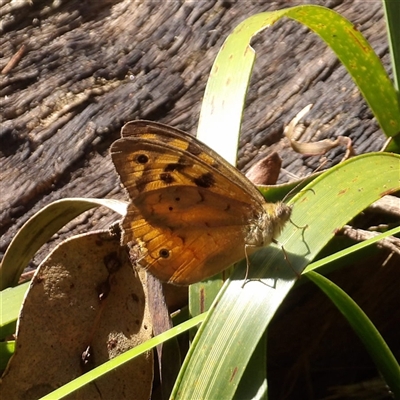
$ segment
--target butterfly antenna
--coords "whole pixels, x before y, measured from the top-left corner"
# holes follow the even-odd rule
[[[307,180],[308,176],[300,180],[284,197],[282,201],[285,203],[289,196],[290,196]],[[326,165],[327,161],[328,160],[324,160],[312,173],[313,174],[317,173],[320,170]],[[315,194],[314,190],[312,189],[306,189],[311,191]]]

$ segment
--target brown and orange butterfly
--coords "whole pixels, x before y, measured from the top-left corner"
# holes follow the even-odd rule
[[[123,185],[127,189],[130,200],[127,213],[122,222],[122,243],[128,246],[141,265],[160,280],[179,285],[188,285],[205,279],[222,271],[234,263],[246,257],[254,250],[269,245],[278,236],[291,214],[291,207],[281,203],[267,203],[256,187],[243,175],[220,156],[201,142],[183,131],[158,123],[146,121],[134,121],[126,124],[122,129],[122,138],[113,143],[111,150],[112,159]]]

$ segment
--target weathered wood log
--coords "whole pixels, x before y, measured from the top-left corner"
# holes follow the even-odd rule
[[[105,197],[124,198],[108,152],[109,145],[118,138],[120,129],[126,121],[141,118],[164,122],[193,133],[197,124],[202,96],[212,63],[225,38],[239,22],[255,13],[300,4],[280,0],[272,3],[222,1],[212,0],[197,2],[182,1],[142,2],[126,0],[116,1],[5,1],[1,8],[1,74],[0,189],[0,253],[4,253],[12,238],[25,221],[47,203],[65,197]],[[357,154],[381,149],[385,139],[357,88],[334,55],[318,37],[294,22],[285,20],[278,23],[255,38],[253,44],[258,56],[247,101],[240,144],[238,167],[245,171],[256,161],[272,151],[279,151],[285,170],[302,176],[318,166],[319,160],[298,156],[283,138],[283,129],[302,108],[310,103],[316,104],[305,119],[307,130],[302,140],[333,138],[339,135],[351,136]],[[381,2],[348,2],[333,0],[314,2],[333,8],[351,20],[368,39],[388,68],[389,58]],[[54,245],[73,233],[106,227],[117,218],[104,210],[86,214],[63,229],[50,245],[44,247],[31,266],[37,265]],[[341,157],[341,149],[329,152],[330,165],[338,162]]]

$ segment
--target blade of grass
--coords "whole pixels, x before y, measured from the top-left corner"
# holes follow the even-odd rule
[[[236,160],[237,146],[245,98],[256,54],[250,45],[251,38],[256,34],[274,23],[284,16],[302,23],[322,38],[335,53],[351,75],[370,107],[386,136],[395,137],[400,131],[400,124],[399,101],[394,87],[379,58],[363,36],[352,23],[334,11],[320,6],[306,5],[276,11],[257,14],[247,19],[237,26],[225,41],[213,65],[207,85],[202,106],[198,130],[198,137],[234,165]]]
[[[9,360],[13,354],[15,350],[15,341],[7,341],[5,342],[0,342],[0,370],[4,370],[6,367]]]
[[[399,91],[400,73],[400,28],[399,24],[400,14],[400,2],[391,0],[382,0],[385,13],[386,24],[388,32],[388,40],[392,64],[393,71],[394,85],[397,92]]]
[[[0,326],[0,339],[3,339],[7,336],[15,333],[16,322],[19,314],[22,302],[25,296],[25,294],[29,286],[29,281],[16,287],[11,289],[11,288],[6,289],[0,292],[0,313],[1,317]]]
[[[306,267],[302,274],[306,274],[311,271],[313,271],[341,258],[346,256],[352,253],[363,249],[387,237],[395,235],[400,232],[400,227],[395,227],[395,228],[369,239],[356,244],[348,248],[326,257],[310,264]]]
[[[346,293],[331,281],[325,277],[313,271],[307,272],[307,278],[316,284],[330,299],[345,317],[363,343],[386,382],[396,398],[400,398],[400,367],[395,357],[378,331],[363,311]]]

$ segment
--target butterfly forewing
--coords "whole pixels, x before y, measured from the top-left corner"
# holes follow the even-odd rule
[[[162,146],[166,143],[170,146],[175,148],[178,152],[184,152],[185,155],[189,154],[194,157],[194,163],[200,163],[205,164],[208,169],[216,170],[229,181],[233,185],[241,187],[243,191],[248,193],[251,197],[261,205],[265,202],[263,196],[251,182],[234,167],[232,166],[224,159],[220,155],[204,144],[200,142],[183,131],[171,127],[166,125],[149,121],[144,121],[140,120],[127,123],[123,128],[121,134],[123,138],[129,138],[136,137],[143,141],[147,140],[151,143],[157,143]]]

